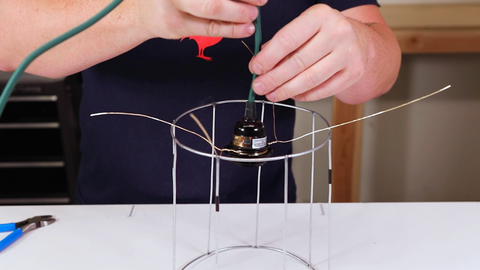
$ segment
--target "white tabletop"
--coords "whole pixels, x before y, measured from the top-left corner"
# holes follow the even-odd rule
[[[35,215],[55,215],[58,221],[51,225],[28,233],[12,245],[0,253],[0,269],[172,269],[172,205],[138,205],[134,217],[128,217],[130,205],[109,205],[105,206],[8,206],[0,207],[0,223],[19,221]],[[381,269],[398,270],[431,269],[480,269],[480,203],[398,203],[332,204],[332,231],[331,270]],[[177,249],[176,269],[181,269],[186,263],[207,252],[208,220],[208,205],[180,205],[177,209]],[[255,241],[255,205],[221,205],[219,224],[219,246],[253,245]],[[283,269],[283,254],[253,249],[219,253],[218,269]],[[287,250],[308,260],[308,244],[309,204],[289,204],[288,209],[287,238]],[[283,224],[285,208],[281,205],[260,205],[260,220],[258,244],[283,248]],[[327,217],[319,204],[314,204],[314,222],[312,263],[316,269],[327,269]],[[215,256],[195,265],[188,269],[215,269]],[[216,219],[214,214],[212,224],[211,249],[216,249],[215,230]],[[289,258],[286,269],[308,269]],[[7,234],[1,233],[1,239]]]

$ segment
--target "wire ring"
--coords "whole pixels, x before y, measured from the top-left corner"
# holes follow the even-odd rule
[[[283,160],[286,158],[292,158],[309,154],[323,147],[328,141],[331,137],[331,132],[329,129],[327,138],[319,145],[315,147],[308,150],[297,153],[287,154],[289,155],[278,156],[259,158],[243,158],[224,156],[217,155],[213,153],[209,152],[205,152],[194,149],[182,143],[175,135],[175,127],[176,126],[172,125],[171,130],[171,136],[180,147],[190,152],[206,157],[214,158],[218,158],[222,160],[234,162],[265,162]],[[177,122],[184,117],[189,114],[202,109],[219,105],[234,103],[246,103],[248,100],[224,100],[226,101],[215,102],[208,104],[196,107],[185,112],[176,118],[172,123],[176,125]],[[306,112],[310,113],[315,116],[320,118],[329,128],[330,126],[329,122],[321,115],[314,111],[307,109],[291,105],[280,103],[274,103],[269,101],[255,100],[255,103],[260,103],[269,104],[273,106],[279,106],[289,108]]]
[[[234,246],[226,247],[218,249],[219,254],[220,253],[225,252],[233,250],[246,249],[259,249],[272,251],[287,255],[287,256],[294,259],[302,264],[310,270],[316,270],[308,262],[296,255],[287,251],[287,252],[283,253],[285,252],[281,249],[267,246],[260,246],[247,245],[243,246]],[[185,270],[196,262],[206,259],[215,255],[216,255],[217,251],[218,250],[214,250],[212,251],[204,254],[192,260],[182,267],[181,270]]]

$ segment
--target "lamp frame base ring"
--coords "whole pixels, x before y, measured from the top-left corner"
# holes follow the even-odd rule
[[[231,246],[218,249],[218,253],[227,252],[227,251],[243,249],[259,249],[273,251],[279,253],[284,254],[289,257],[294,259],[306,267],[306,269],[313,270],[317,270],[306,261],[299,256],[287,251],[283,252],[285,251],[282,249],[273,247],[265,246],[244,245],[242,246]],[[192,265],[196,262],[203,260],[216,255],[217,254],[217,250],[213,250],[213,251],[204,254],[192,260],[180,269],[183,270],[187,270]]]

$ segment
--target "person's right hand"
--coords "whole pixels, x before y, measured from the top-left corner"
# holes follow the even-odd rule
[[[208,36],[234,38],[244,38],[253,34],[255,30],[253,22],[258,15],[257,6],[263,6],[268,0],[240,0],[236,1],[228,0],[141,0],[137,2],[140,21],[145,28],[147,35],[169,39],[175,39],[187,36]]]

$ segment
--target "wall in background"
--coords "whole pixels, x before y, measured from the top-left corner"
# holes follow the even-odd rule
[[[385,109],[418,97],[451,84],[452,89],[444,93],[392,113],[364,122],[364,137],[361,201],[447,201],[480,200],[480,54],[448,54],[446,55],[412,55],[404,56],[400,76],[392,91],[376,100],[369,102],[366,108],[366,114]]]
[[[437,54],[435,55],[404,55],[399,79],[391,91],[385,95],[366,104],[365,115],[395,106],[440,89],[449,84],[453,85],[451,89],[434,97],[387,114],[364,121],[361,185],[360,199],[367,202],[384,201],[398,202],[413,201],[480,201],[480,54]],[[298,202],[306,202],[310,198],[310,172],[309,157],[294,161],[294,169],[298,185]],[[327,201],[326,171],[327,164],[326,152],[321,151],[315,156],[317,172],[315,194],[315,201]],[[299,103],[298,106],[308,107],[330,118],[331,112],[331,100],[323,100],[310,103]],[[296,127],[296,134],[302,134],[308,130],[309,124],[299,122]],[[298,144],[293,147],[307,147]]]

